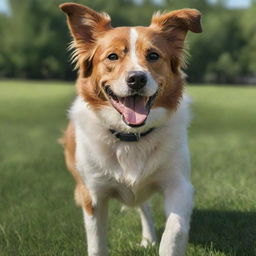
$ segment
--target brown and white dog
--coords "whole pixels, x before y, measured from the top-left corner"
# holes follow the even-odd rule
[[[83,209],[89,256],[100,256],[107,255],[106,240],[107,210],[109,198],[116,198],[126,205],[138,207],[142,225],[142,238],[141,245],[145,247],[156,243],[156,236],[147,200],[155,192],[160,192],[164,198],[165,213],[167,219],[165,229],[161,239],[159,252],[160,256],[179,256],[184,255],[188,238],[190,218],[193,202],[193,188],[190,182],[190,162],[187,141],[187,128],[189,121],[188,100],[183,94],[184,75],[181,69],[184,64],[184,41],[188,30],[199,34],[202,30],[200,24],[201,14],[195,9],[184,9],[161,14],[154,14],[150,27],[112,27],[110,17],[106,14],[98,13],[82,5],[71,3],[66,3],[59,6],[67,15],[68,24],[74,40],[72,45],[79,70],[79,75],[76,86],[78,95],[69,112],[70,121],[64,137],[65,154],[67,166],[76,180],[75,200]]]

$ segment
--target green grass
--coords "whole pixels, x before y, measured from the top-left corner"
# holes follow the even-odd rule
[[[0,256],[33,255],[86,255],[85,238],[81,210],[74,205],[73,198],[74,183],[64,164],[62,149],[57,142],[66,124],[66,111],[74,95],[74,87],[64,83],[51,82],[3,81],[0,84],[0,242]],[[188,250],[186,256],[256,256],[256,137],[256,88],[212,87],[214,86],[203,87],[195,86],[188,89],[194,100],[193,107],[194,120],[190,129],[190,143],[193,173],[192,178],[196,191],[195,206],[192,222]],[[157,255],[157,248],[141,249],[138,245],[141,237],[139,217],[133,209],[121,213],[119,203],[112,200],[110,210],[109,235],[110,256],[119,256],[150,256]],[[159,240],[164,227],[164,219],[160,196],[154,196],[152,203]]]

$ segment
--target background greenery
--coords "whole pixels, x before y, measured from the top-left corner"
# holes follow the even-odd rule
[[[86,245],[81,210],[75,207],[73,200],[74,183],[64,164],[63,151],[57,141],[66,125],[66,111],[73,99],[75,88],[68,83],[50,82],[20,82],[2,81],[0,85],[0,178],[0,256],[20,255],[27,256],[55,256],[86,255]],[[206,86],[194,86],[187,89],[194,99],[193,110],[194,119],[189,132],[193,174],[192,178],[196,191],[196,197],[187,256],[256,256],[256,196],[255,153],[256,143],[255,138],[256,116],[256,88],[227,87]],[[119,203],[111,200],[109,230],[110,256],[157,256],[157,248],[143,249],[138,246],[141,236],[139,217],[135,210],[131,209],[121,213]],[[160,239],[164,226],[164,220],[161,197],[154,196],[152,202],[158,237]]]
[[[203,34],[189,35],[189,42],[191,55],[189,67],[187,71],[189,81],[196,82],[235,83],[256,83],[256,21],[255,17],[256,9],[256,2],[252,0],[252,6],[247,9],[228,9],[225,4],[225,0],[218,0],[216,5],[211,4],[206,0],[163,0],[158,4],[151,0],[112,0],[108,1],[102,0],[71,0],[75,2],[85,4],[98,11],[105,11],[111,14],[114,26],[131,25],[149,25],[152,14],[157,10],[169,10],[189,7],[199,9],[203,14]],[[70,38],[65,21],[65,16],[57,6],[65,0],[46,1],[42,0],[9,0],[10,12],[6,14],[0,14],[0,38],[1,42],[0,53],[0,77],[46,79],[73,79],[75,75],[68,60],[67,46]]]

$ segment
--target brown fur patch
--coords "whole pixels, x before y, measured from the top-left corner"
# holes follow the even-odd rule
[[[176,71],[174,71],[170,60],[177,54],[177,59],[181,55],[182,57],[182,52],[177,51],[174,46],[174,42],[171,43],[167,40],[159,29],[151,28],[137,27],[137,29],[139,36],[137,40],[137,51],[140,62],[140,65],[149,70],[152,75],[154,79],[158,83],[159,87],[159,92],[156,100],[152,108],[163,107],[171,111],[176,110],[177,107],[182,94],[184,82],[184,77],[181,70],[182,62],[177,63]],[[160,55],[160,59],[155,62],[148,62],[145,57],[146,53],[151,51],[156,52]]]
[[[162,13],[158,12],[152,17],[151,27],[155,27],[154,26],[160,27],[162,31],[172,32],[173,30],[177,29],[184,30],[182,31],[186,32],[189,30],[195,33],[200,33],[202,32],[201,21],[201,14],[198,10],[194,9],[183,9],[179,10],[173,11],[172,12],[160,14]]]
[[[76,146],[75,139],[75,132],[73,124],[70,122],[68,125],[64,135],[63,143],[64,147],[64,152],[67,169],[70,171],[77,184],[76,185],[74,197],[75,197],[76,204],[84,208],[88,214],[89,215],[93,215],[93,210],[92,201],[89,192],[86,187],[81,177],[75,167],[75,150]]]
[[[173,72],[177,73],[179,68],[185,65],[185,60],[184,43],[186,35],[189,30],[195,33],[199,33],[202,32],[201,21],[201,13],[194,9],[183,9],[161,14],[159,11],[152,17],[152,21],[150,27],[159,31],[160,31],[163,36],[169,43],[170,47],[172,50],[172,55],[170,56],[170,60]]]
[[[121,27],[123,28],[115,28],[101,33],[101,37],[96,40],[96,46],[92,60],[92,71],[90,77],[84,77],[83,72],[79,72],[79,77],[77,82],[77,86],[78,94],[82,96],[90,105],[90,106],[96,110],[102,107],[106,106],[110,104],[105,95],[103,88],[106,83],[107,82],[111,84],[111,81],[119,78],[119,76],[125,72],[127,59],[126,57],[129,44],[129,28]],[[119,60],[118,64],[114,64],[107,60],[106,59],[107,55],[115,51],[119,56]],[[80,70],[83,70],[84,66],[80,66]]]

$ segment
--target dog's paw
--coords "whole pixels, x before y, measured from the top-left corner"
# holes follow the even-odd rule
[[[127,211],[128,211],[129,207],[128,207],[124,205],[123,204],[120,210],[121,213],[123,213]]]
[[[144,238],[143,238],[140,244],[140,246],[145,248],[149,247],[154,246],[156,245],[156,241],[150,239]]]

